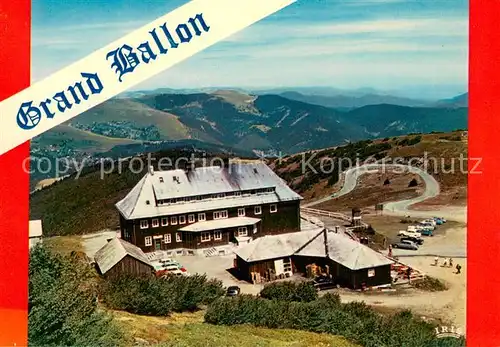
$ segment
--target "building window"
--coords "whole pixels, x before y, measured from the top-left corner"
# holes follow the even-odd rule
[[[238,208],[238,214],[239,218],[241,216],[245,216],[245,208]]]
[[[270,207],[270,212],[273,213],[277,212],[277,205],[275,204],[271,204]]]
[[[159,220],[157,219],[153,219],[152,222],[152,227],[154,228],[159,227]]]
[[[188,217],[188,222],[190,223],[194,223],[195,221],[195,215],[193,214],[189,214]]]
[[[149,224],[148,225],[148,220],[141,220],[140,223],[140,228],[143,229],[144,229],[148,228]]]
[[[235,192],[234,191],[234,196],[238,197],[241,196],[241,192],[239,191]]]
[[[161,183],[165,182],[164,181],[163,177],[159,177],[160,184]]]
[[[210,232],[202,232],[201,235],[201,242],[205,242],[210,241]]]
[[[223,219],[228,218],[228,211],[226,210],[222,211],[217,211],[213,213],[213,219]]]
[[[206,219],[206,214],[204,213],[199,213],[198,216],[198,221],[205,221]]]
[[[247,227],[238,227],[238,236],[247,236],[248,234]]]
[[[283,259],[284,272],[292,272],[291,260],[290,258],[287,258]]]
[[[369,269],[368,272],[368,277],[374,277],[375,275],[375,269]]]
[[[170,224],[173,225],[177,225],[177,217],[171,217]]]
[[[168,226],[168,218],[162,218],[161,221],[161,225],[164,226]]]
[[[164,242],[167,243],[171,243],[171,234],[165,234],[164,237]]]
[[[261,206],[255,206],[254,210],[254,214],[258,215],[262,213],[262,211]]]
[[[145,246],[152,246],[152,238],[151,236],[147,236],[146,238],[145,236]]]
[[[222,238],[222,232],[218,230],[216,231],[214,231],[214,240],[221,240]]]
[[[182,242],[182,233],[178,232],[176,234],[176,242]]]
[[[212,199],[216,199],[217,198],[217,194],[212,194],[211,197]]]
[[[179,224],[185,224],[186,222],[186,216],[182,215],[183,216],[179,216]]]

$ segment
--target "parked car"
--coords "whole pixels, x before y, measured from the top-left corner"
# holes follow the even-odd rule
[[[336,288],[336,285],[332,278],[331,278],[327,276],[319,276],[314,279],[313,283],[314,287],[318,290],[324,290]]]
[[[417,231],[407,231],[401,230],[400,232],[399,230],[398,236],[409,237],[415,238],[416,239],[421,238],[421,234]]]
[[[410,241],[418,245],[422,245],[424,242],[425,241],[421,238],[417,238],[405,236],[403,237],[401,237],[400,241],[406,241],[404,240]]]
[[[418,250],[418,245],[417,245],[413,242],[407,240],[403,240],[397,243],[393,243],[392,246],[394,248],[406,249],[411,250]]]
[[[237,286],[229,286],[227,289],[226,296],[230,296],[230,297],[234,296],[239,295],[241,291],[239,287]]]
[[[436,227],[437,224],[436,219],[435,221],[432,217],[431,219],[427,219],[422,221],[422,223],[428,223],[435,227]]]
[[[421,235],[426,236],[433,236],[433,231],[428,229],[425,229],[420,231]]]
[[[439,226],[440,225],[446,223],[446,219],[439,217],[433,217],[433,218]]]
[[[435,229],[435,227],[432,223],[428,222],[422,222],[418,225],[420,225],[426,229],[430,229],[431,231]]]

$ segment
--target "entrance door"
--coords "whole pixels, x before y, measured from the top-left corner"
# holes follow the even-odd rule
[[[156,239],[155,242],[155,250],[161,250],[161,239]]]

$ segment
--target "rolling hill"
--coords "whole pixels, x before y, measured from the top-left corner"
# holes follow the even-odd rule
[[[371,105],[345,110],[336,109],[272,94],[253,95],[233,90],[214,90],[209,93],[159,94],[137,94],[132,98],[115,98],[95,107],[66,123],[53,129],[34,139],[32,143],[32,155],[48,157],[52,160],[59,158],[92,159],[108,155],[114,158],[175,147],[175,143],[214,148],[227,151],[275,155],[279,153],[287,154],[339,145],[359,140],[396,136],[417,132],[446,131],[467,127],[467,108],[457,107],[457,102],[448,104],[454,106],[415,107],[381,104]],[[34,175],[38,179],[53,177],[53,172],[42,174],[35,171]]]

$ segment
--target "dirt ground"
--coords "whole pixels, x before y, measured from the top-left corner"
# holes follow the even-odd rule
[[[438,319],[448,324],[452,324],[456,327],[460,327],[462,331],[465,331],[466,325],[466,289],[467,267],[465,259],[457,261],[462,267],[460,274],[455,274],[456,270],[452,268],[437,266],[433,266],[434,257],[414,257],[410,258],[405,258],[404,262],[409,265],[419,269],[429,275],[445,282],[448,287],[447,291],[433,292],[423,291],[414,289],[406,291],[402,294],[395,295],[388,293],[382,293],[370,294],[355,292],[341,292],[342,301],[346,302],[363,300],[368,304],[381,309],[410,309],[415,313],[423,317],[430,319]]]
[[[404,174],[388,172],[379,172],[377,173],[365,174],[360,177],[355,190],[341,197],[327,201],[318,205],[313,208],[339,212],[349,211],[355,207],[363,208],[368,207],[373,207],[377,204],[392,201],[396,201],[414,198],[419,196],[425,188],[425,184],[419,175],[408,173]],[[409,183],[414,178],[418,184],[414,187],[409,187]],[[384,184],[388,178],[389,184]]]

